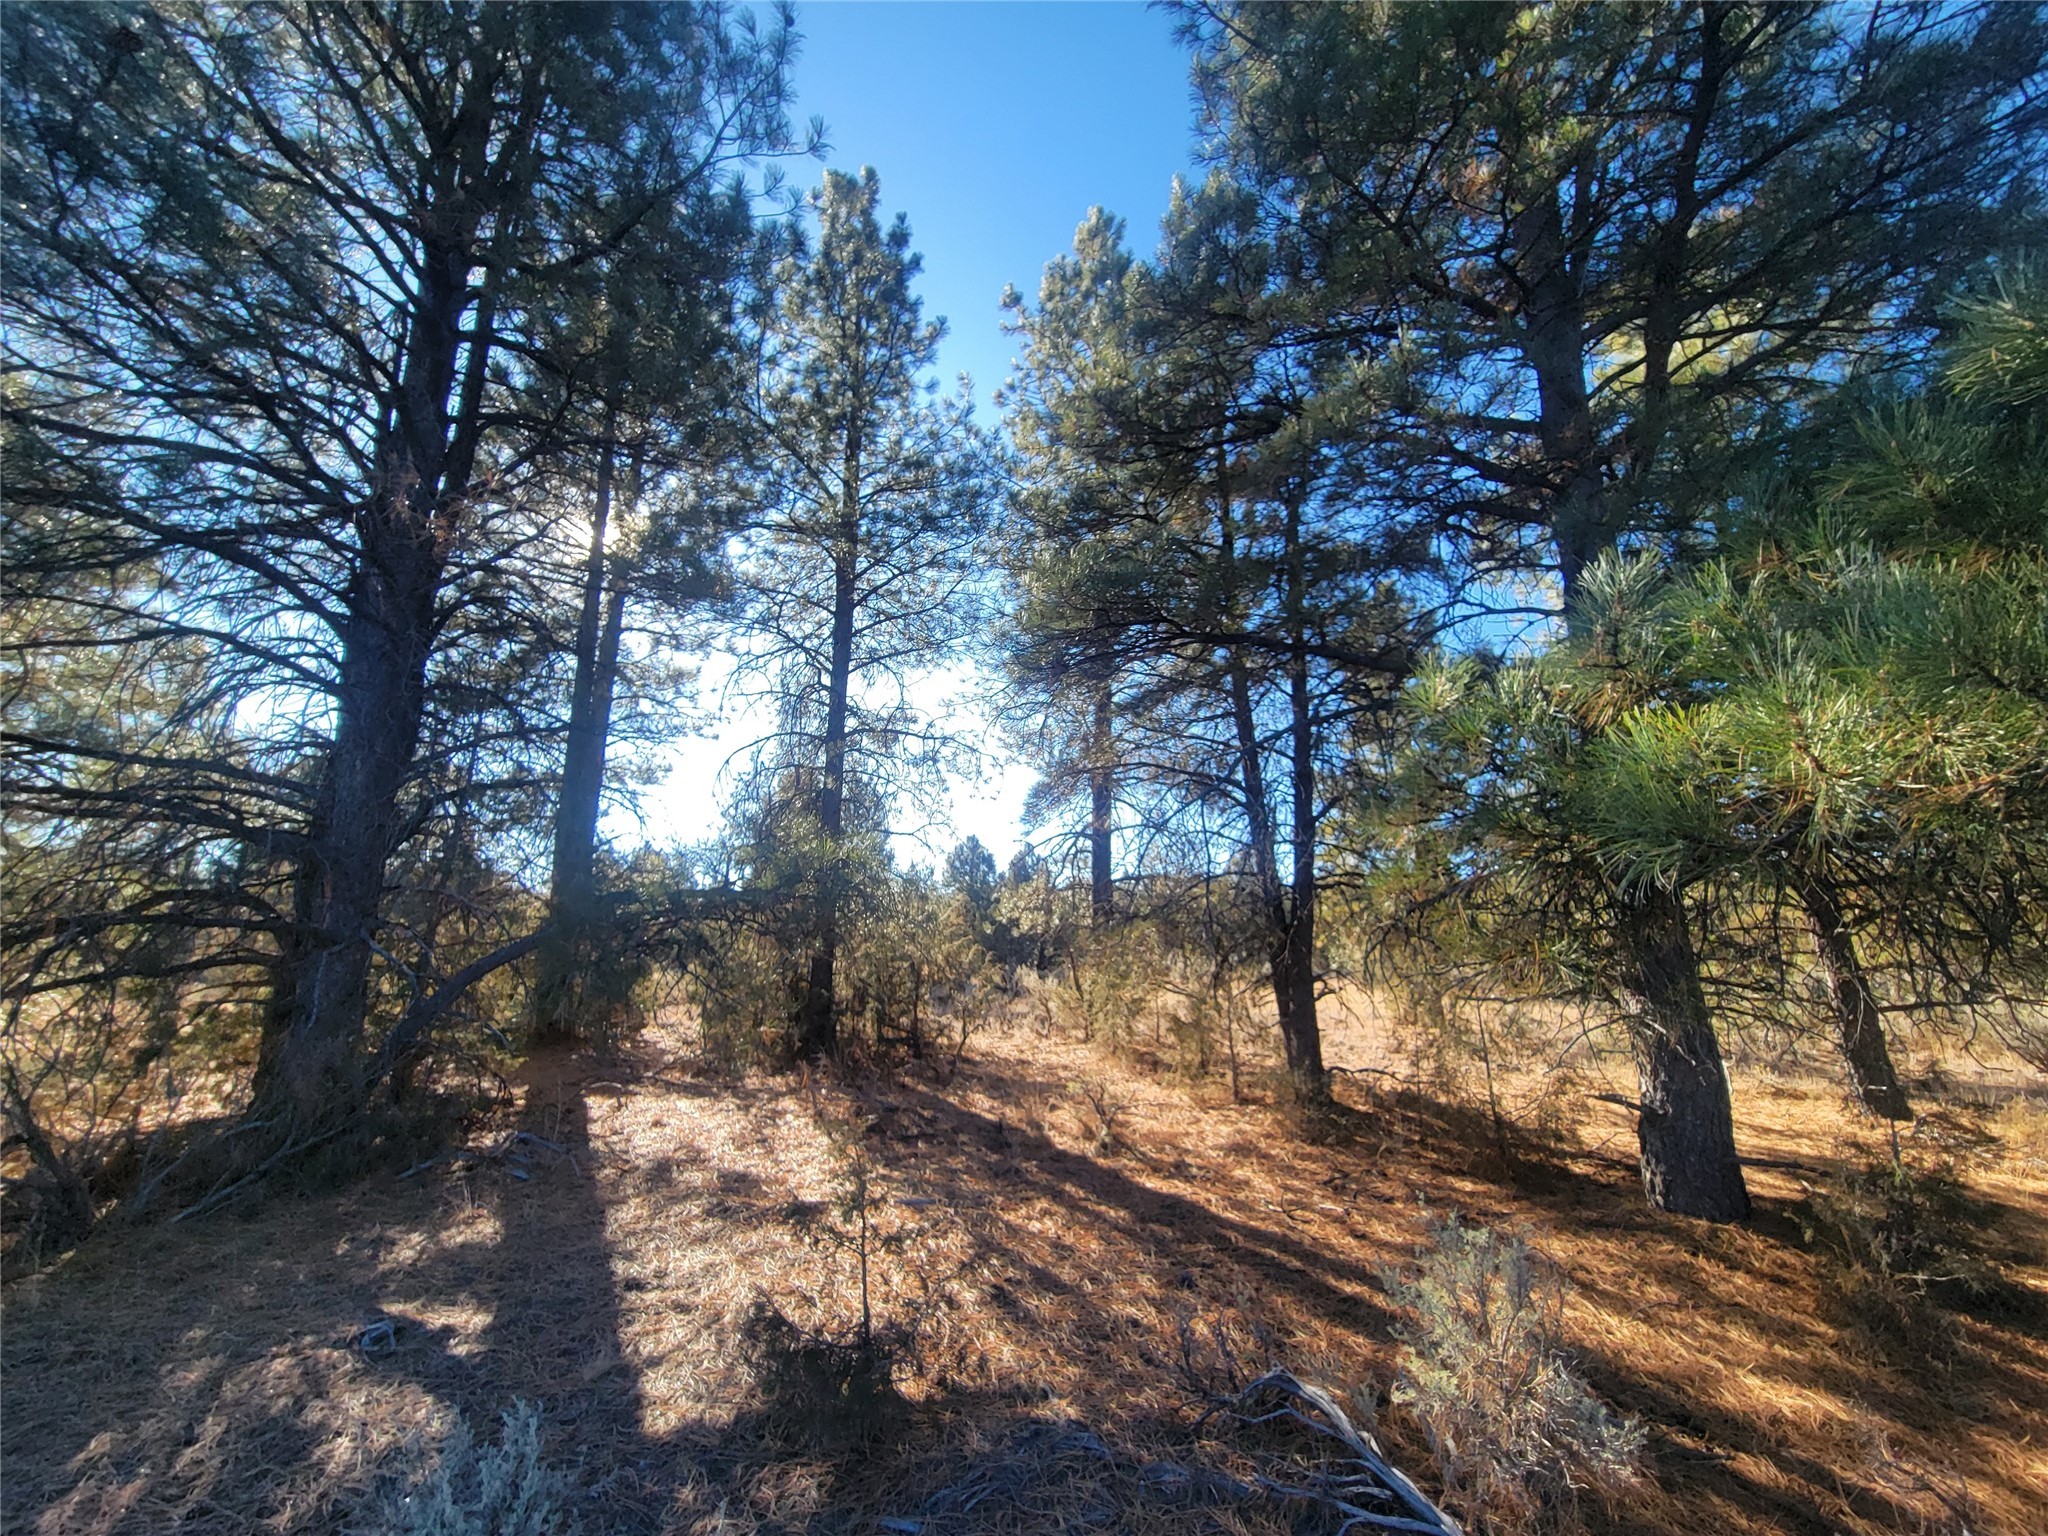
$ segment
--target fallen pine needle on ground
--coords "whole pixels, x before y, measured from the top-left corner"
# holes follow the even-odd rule
[[[1626,1111],[1582,1095],[1570,1136],[1500,1150],[1474,1116],[1376,1073],[1341,1074],[1336,1122],[1311,1138],[1277,1109],[1017,1022],[984,1032],[950,1081],[919,1068],[810,1077],[718,1074],[694,1061],[682,1026],[651,1029],[620,1055],[543,1053],[518,1074],[515,1108],[445,1156],[323,1196],[275,1195],[186,1224],[111,1231],[7,1293],[4,1528],[28,1536],[341,1530],[459,1422],[486,1441],[515,1402],[536,1404],[541,1442],[581,1530],[600,1532],[1286,1531],[1336,1527],[1299,1502],[1245,1496],[1256,1446],[1204,1415],[1205,1406],[1275,1366],[1341,1397],[1364,1385],[1384,1404],[1401,1320],[1380,1274],[1407,1261],[1439,1212],[1523,1230],[1568,1284],[1567,1345],[1593,1392],[1646,1429],[1641,1481],[1576,1513],[1596,1532],[2036,1532],[2048,1503],[2047,1191],[2032,1132],[1990,1137],[1959,1163],[2018,1305],[1957,1316],[1940,1361],[1891,1354],[1844,1319],[1800,1222],[1815,1177],[1879,1155],[1883,1138],[1824,1081],[1742,1076],[1735,1100],[1759,1214],[1745,1227],[1712,1227],[1648,1210],[1634,1177]],[[869,1320],[890,1351],[876,1419],[829,1446],[795,1431],[742,1340],[769,1310],[799,1339],[848,1341],[861,1323],[861,1243],[866,1243]],[[1402,1411],[1383,1408],[1372,1430],[1399,1469],[1434,1494],[1430,1447]],[[1370,1065],[1369,1045],[1336,1034],[1333,1059]]]

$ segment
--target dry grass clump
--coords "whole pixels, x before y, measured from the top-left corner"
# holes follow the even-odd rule
[[[1814,1187],[1798,1213],[1802,1232],[1826,1264],[1827,1288],[1840,1313],[1882,1349],[1893,1351],[1907,1364],[1950,1368],[1960,1340],[1953,1313],[1967,1307],[2016,1299],[1998,1269],[1982,1255],[1977,1229],[1985,1218],[1950,1164],[1916,1165],[1900,1158],[1836,1172]]]
[[[2032,1096],[2016,1095],[2001,1106],[1991,1120],[1991,1129],[2009,1159],[2020,1168],[2032,1174],[2048,1173],[2048,1100]]]

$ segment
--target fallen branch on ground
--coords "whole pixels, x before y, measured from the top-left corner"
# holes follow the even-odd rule
[[[1336,1467],[1355,1466],[1358,1471],[1304,1471],[1291,1480],[1261,1474],[1256,1481],[1266,1493],[1320,1503],[1343,1518],[1336,1536],[1361,1528],[1427,1533],[1431,1536],[1463,1536],[1462,1528],[1390,1462],[1369,1434],[1357,1428],[1329,1394],[1283,1370],[1273,1370],[1253,1381],[1233,1397],[1218,1402],[1205,1417],[1220,1415],[1246,1426],[1288,1423],[1339,1444],[1347,1454],[1335,1460]],[[1366,1508],[1367,1504],[1389,1506],[1384,1509]]]
[[[172,1216],[170,1224],[176,1224],[219,1208],[248,1190],[280,1165],[336,1137],[349,1127],[345,1125],[336,1125],[314,1133],[289,1140],[247,1173],[223,1185],[218,1185],[204,1197]]]

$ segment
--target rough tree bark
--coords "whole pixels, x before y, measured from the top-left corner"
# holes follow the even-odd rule
[[[1638,1130],[1642,1181],[1652,1204],[1663,1210],[1720,1221],[1740,1221],[1749,1215],[1750,1203],[1734,1143],[1729,1083],[1699,978],[1698,963],[1681,897],[1659,887],[1624,905],[1617,920],[1630,1030],[1638,1062],[1640,1093]]]
[[[1836,896],[1824,881],[1810,876],[1799,879],[1797,891],[1813,937],[1835,1017],[1839,1043],[1860,1103],[1872,1114],[1893,1120],[1910,1120],[1913,1116],[1908,1097],[1899,1081],[1888,1048],[1880,1011],[1856,951],[1853,936]]]
[[[1298,496],[1289,500],[1287,520],[1287,611],[1290,651],[1288,658],[1292,868],[1285,925],[1274,958],[1276,990],[1286,990],[1291,1000],[1283,1015],[1292,1029],[1283,1046],[1298,1095],[1311,1099],[1328,1098],[1328,1074],[1323,1061],[1317,1007],[1315,952],[1318,895],[1316,857],[1318,829],[1314,727],[1307,647],[1305,554],[1301,536],[1301,502]]]

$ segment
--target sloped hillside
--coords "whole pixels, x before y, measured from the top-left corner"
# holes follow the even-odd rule
[[[1527,1228],[1571,1283],[1568,1335],[1595,1391],[1649,1426],[1645,1484],[1613,1506],[1589,1499],[1580,1513],[1596,1531],[2030,1531],[2048,1508],[2048,1268],[2042,1148],[1987,1139],[1985,1113],[1955,1110],[1922,1125],[1951,1142],[2010,1290],[2003,1310],[1958,1317],[1937,1356],[1904,1352],[1846,1314],[1799,1220],[1806,1184],[1878,1150],[1825,1084],[1756,1078],[1737,1084],[1738,1128],[1761,1208],[1749,1227],[1712,1227],[1648,1210],[1626,1159],[1624,1113],[1588,1100],[1577,1133],[1548,1148],[1518,1137],[1504,1161],[1487,1124],[1371,1075],[1345,1078],[1338,1122],[1302,1131],[1276,1112],[1019,1024],[981,1040],[954,1076],[918,1068],[855,1080],[717,1076],[659,1030],[622,1055],[539,1057],[514,1082],[517,1107],[429,1166],[324,1196],[284,1197],[181,1226],[106,1233],[56,1270],[12,1287],[6,1315],[6,1525],[23,1536],[327,1531],[344,1527],[457,1411],[483,1430],[518,1398],[540,1404],[547,1457],[566,1474],[586,1531],[1291,1530],[1312,1512],[1281,1500],[1205,1496],[1198,1469],[1228,1465],[1237,1431],[1197,1421],[1200,1396],[1274,1360],[1338,1388],[1391,1379],[1396,1322],[1377,1271],[1405,1260],[1437,1210]],[[858,1226],[865,1213],[875,1327],[898,1348],[901,1403],[869,1426],[821,1423],[790,1402],[761,1321],[770,1305],[800,1327],[843,1336],[860,1315]],[[1428,1447],[1398,1409],[1378,1424],[1396,1459],[1433,1487]]]

